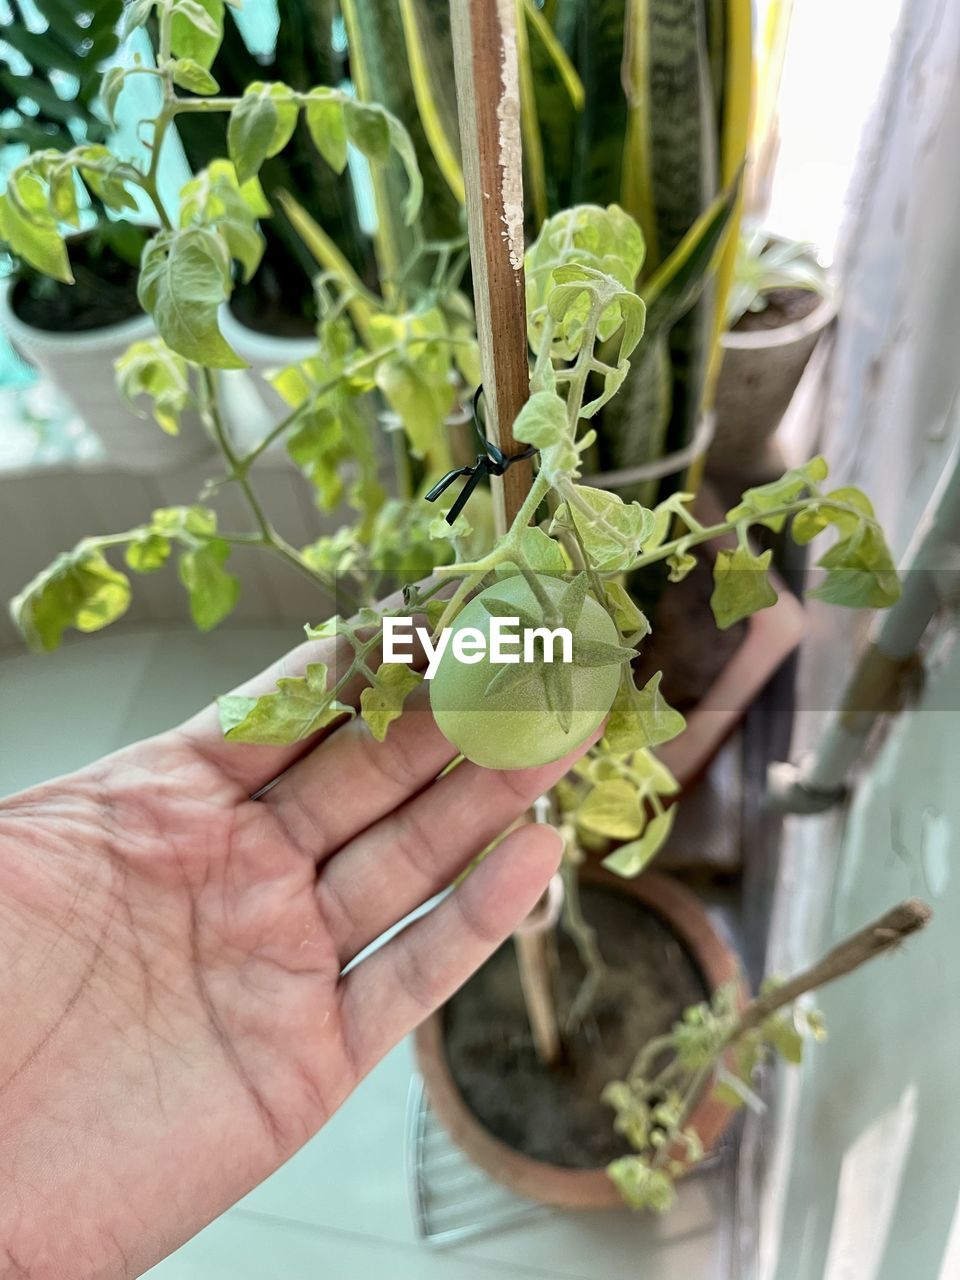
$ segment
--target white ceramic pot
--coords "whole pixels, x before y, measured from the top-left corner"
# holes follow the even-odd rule
[[[0,324],[21,356],[48,378],[69,402],[102,443],[110,463],[131,473],[170,470],[211,451],[211,445],[196,415],[184,414],[179,436],[167,436],[148,415],[141,416],[125,402],[115,387],[114,362],[132,342],[153,337],[156,331],[152,319],[144,315],[95,330],[74,333],[40,330],[20,319],[13,307],[13,281],[6,279],[0,282]]]
[[[746,482],[761,481],[777,470],[777,461],[772,455],[773,437],[793,397],[804,370],[821,336],[837,315],[838,297],[831,291],[807,316],[779,328],[725,333],[722,337],[723,361],[716,391],[716,430],[710,453],[710,469],[718,474],[739,476]]]
[[[222,375],[221,388],[228,421],[234,441],[243,449],[251,447],[289,414],[290,408],[265,380],[265,374],[315,355],[317,351],[317,341],[314,337],[300,338],[278,337],[253,330],[240,321],[226,304],[220,308],[219,321],[221,332],[234,351],[248,363],[249,369],[227,371]],[[278,453],[283,451],[283,442],[277,442],[269,452]]]

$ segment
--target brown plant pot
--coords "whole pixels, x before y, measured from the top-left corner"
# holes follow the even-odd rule
[[[709,455],[709,468],[712,474],[739,478],[744,483],[760,483],[775,477],[783,465],[773,447],[773,437],[795,393],[801,377],[819,339],[837,315],[838,297],[831,292],[808,314],[792,322],[773,328],[726,332],[721,338],[723,360],[717,385],[715,406],[716,428]]]
[[[444,1037],[444,1015],[441,1009],[421,1024],[415,1035],[415,1052],[429,1102],[453,1142],[486,1173],[522,1197],[562,1208],[587,1209],[622,1207],[621,1197],[603,1168],[570,1168],[539,1161],[517,1151],[490,1132],[466,1105],[449,1066]],[[737,983],[740,1007],[747,1001],[747,990],[736,955],[716,929],[698,898],[674,880],[655,871],[627,881],[597,866],[585,865],[581,872],[584,882],[612,889],[634,898],[661,918],[695,962],[711,992],[727,983]],[[731,1122],[733,1110],[706,1092],[690,1119],[707,1152],[715,1146]]]
[[[693,709],[686,712],[686,728],[678,737],[657,748],[656,752],[684,789],[703,773],[722,745],[742,720],[747,710],[776,671],[797,647],[805,634],[805,612],[801,603],[773,573],[771,577],[779,598],[775,604],[748,619],[742,642]]]
[[[701,549],[704,560],[689,578],[664,593],[663,603],[677,605],[672,617],[655,616],[653,636],[641,649],[641,663],[636,677],[641,685],[658,669],[664,670],[663,690],[668,701],[680,707],[687,721],[684,732],[655,751],[685,789],[701,775],[779,667],[802,641],[806,627],[804,606],[774,572],[769,576],[779,598],[774,605],[757,613],[729,632],[718,632],[709,603],[714,557],[721,549],[733,550],[737,545],[737,534],[729,533],[711,542],[709,550]],[[691,509],[704,525],[721,522],[724,508],[710,486],[702,487]]]

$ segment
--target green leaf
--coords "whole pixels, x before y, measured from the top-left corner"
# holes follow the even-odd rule
[[[339,175],[346,167],[348,151],[348,138],[342,97],[333,90],[325,88],[312,89],[305,110],[305,121],[312,140],[326,163]]]
[[[516,664],[506,664],[501,666],[490,679],[485,689],[486,695],[503,694],[522,685],[535,678],[540,679],[536,666],[532,664],[520,662]]]
[[[763,1038],[786,1062],[798,1066],[802,1061],[804,1045],[804,1038],[797,1026],[793,1011],[788,1009],[769,1018],[760,1028]]]
[[[256,698],[239,695],[226,695],[217,699],[224,737],[231,741],[277,745],[285,745],[303,740],[343,715],[355,715],[354,709],[336,700],[328,687],[328,667],[321,663],[308,664],[303,677],[284,677],[277,680],[277,691]]]
[[[269,215],[271,211],[257,178],[251,178],[241,187],[232,162],[220,159],[213,162],[184,185],[180,194],[180,226],[185,227],[193,225],[209,226],[216,230],[224,240],[230,255],[242,265],[244,281],[251,279],[259,264],[266,244],[257,226],[258,219]]]
[[[614,581],[605,581],[604,586],[607,607],[621,634],[634,645],[650,633],[651,628],[648,620],[621,583]]]
[[[564,587],[559,602],[559,610],[562,623],[573,632],[576,628],[582,614],[588,591],[589,575],[583,571],[574,575]]]
[[[809,593],[813,597],[835,605],[857,608],[886,608],[896,603],[901,594],[901,584],[880,528],[875,523],[868,523],[851,536],[836,543],[818,562],[819,566],[828,570],[827,577],[819,587]]]
[[[151,524],[154,531],[190,543],[198,539],[205,539],[216,534],[217,526],[217,515],[212,509],[197,505],[158,508],[152,513]]]
[[[374,685],[364,689],[360,696],[361,714],[368,725],[374,738],[380,741],[384,741],[390,724],[402,715],[405,700],[409,693],[423,681],[422,675],[399,663],[381,664],[376,674]]]
[[[678,736],[686,726],[683,716],[669,705],[659,691],[663,673],[658,671],[641,691],[636,689],[631,675],[627,674],[622,682],[608,719],[604,740],[609,750],[616,755],[626,754],[639,749],[657,746]]]
[[[563,574],[569,567],[561,545],[537,526],[528,526],[522,530],[520,537],[520,549],[526,566],[542,573]]]
[[[299,105],[291,88],[283,82],[272,82],[268,84],[253,82],[246,89],[245,94],[258,93],[272,100],[276,110],[277,118],[273,136],[270,142],[267,153],[268,158],[278,154],[288,143],[296,127],[299,117]]]
[[[565,402],[553,392],[542,391],[533,393],[522,407],[513,424],[513,433],[516,440],[532,445],[541,450],[564,442],[568,434],[567,412]]]
[[[218,308],[229,296],[232,289],[229,252],[225,243],[213,230],[201,227],[190,227],[176,231],[161,231],[144,246],[138,290],[139,302],[153,317],[162,338],[171,349],[188,359],[212,368],[243,368],[247,365],[226,343],[218,327]]]
[[[676,805],[654,816],[647,824],[640,838],[622,846],[604,859],[603,864],[606,868],[626,878],[631,878],[643,871],[661,849],[668,838],[676,815]]]
[[[423,178],[419,166],[416,149],[409,133],[401,122],[388,113],[388,125],[391,144],[402,164],[407,178],[408,188],[403,205],[404,222],[409,226],[415,222],[422,204],[424,188]]]
[[[421,457],[430,450],[449,410],[454,389],[447,383],[437,381],[421,362],[415,362],[403,354],[383,361],[376,368],[375,379],[389,406],[401,419],[415,457]]]
[[[121,39],[125,40],[136,30],[146,23],[154,6],[156,0],[133,0],[125,6],[120,33]]]
[[[191,58],[181,58],[174,62],[171,67],[173,80],[176,85],[190,92],[200,95],[207,95],[216,94],[219,89],[219,84],[210,72]]]
[[[868,497],[859,489],[852,487],[841,487],[826,494],[822,503],[813,501],[807,509],[795,515],[791,530],[792,537],[798,544],[805,545],[823,531],[832,526],[841,533],[849,535],[857,531],[866,519],[872,521],[876,518],[874,509]],[[839,510],[833,503],[841,503],[853,510]]]
[[[234,165],[228,160],[220,158],[213,161],[185,184],[180,190],[180,226],[185,227],[194,224],[215,225],[229,219],[253,226],[258,219],[270,216],[271,208],[257,179],[253,178],[240,185]]]
[[[570,360],[577,354],[582,337],[583,323],[591,307],[588,284],[606,280],[631,294],[644,257],[643,235],[634,220],[616,204],[603,208],[585,203],[548,218],[526,256],[526,297],[529,337],[532,348],[537,351],[548,310],[563,321],[554,344],[554,353]],[[619,301],[612,301],[603,311],[599,331],[602,340],[614,335],[624,318]],[[629,341],[634,341],[636,324],[642,323],[642,305],[634,305]]]
[[[382,163],[388,160],[391,140],[387,114],[378,106],[349,99],[344,102],[344,121],[348,139],[370,160],[377,163]]]
[[[117,387],[132,406],[140,395],[149,396],[153,403],[153,416],[160,427],[170,435],[178,435],[181,415],[191,398],[186,359],[173,352],[159,337],[135,342],[115,361]]]
[[[117,102],[124,85],[127,69],[119,64],[109,68],[102,77],[100,88],[100,98],[110,124],[116,124],[115,114]]]
[[[594,487],[577,485],[573,489],[581,504],[574,508],[564,502],[554,516],[554,527],[577,529],[594,566],[601,573],[621,572],[632,563],[653,527],[653,513],[636,502],[624,503],[618,495]]]
[[[771,517],[767,513],[775,508],[795,501],[806,491],[826,478],[829,469],[824,458],[818,456],[801,466],[790,470],[782,477],[768,484],[748,489],[743,495],[740,503],[727,513],[727,519],[735,523],[745,520],[762,523],[776,531],[782,529],[786,516],[780,515]]]
[[[15,186],[12,176],[6,193],[0,196],[0,237],[6,240],[13,252],[40,272],[64,283],[72,284],[74,280],[64,239],[58,232],[55,220],[48,210],[45,192],[39,180],[31,175],[24,175]]]
[[[252,93],[248,90],[230,113],[227,134],[228,154],[235,167],[238,179],[241,185],[257,175],[262,164],[268,157],[272,143],[279,126],[278,108],[269,96],[258,92]]]
[[[578,824],[597,834],[614,839],[632,839],[643,830],[645,818],[638,790],[626,779],[615,778],[608,781],[603,781],[594,786],[577,811]]]
[[[680,582],[694,570],[697,564],[697,557],[685,549],[678,547],[666,560],[669,570],[668,579],[674,583]]]
[[[668,1173],[661,1169],[653,1169],[645,1158],[638,1156],[624,1156],[607,1165],[607,1172],[628,1205],[636,1209],[648,1209],[661,1213],[669,1212],[676,1200],[676,1190]]]
[[[223,0],[174,0],[173,16],[171,24],[171,51],[176,58],[190,58],[203,68],[209,69],[219,49],[223,36],[224,7]]]
[[[740,184],[739,176],[728,190],[718,195],[696,220],[670,255],[644,284],[643,297],[647,305],[646,336],[649,344],[667,331],[694,306],[712,278],[718,250],[736,205]]]
[[[181,555],[178,568],[181,581],[189,593],[191,614],[198,629],[204,632],[212,629],[232,611],[239,597],[240,583],[237,577],[226,572],[223,567],[230,553],[230,544],[221,538],[212,538],[203,545],[186,551]]]
[[[772,557],[772,549],[756,555],[746,545],[739,545],[735,550],[719,550],[714,565],[714,589],[709,602],[719,629],[725,629],[763,609],[776,604],[778,597],[768,578],[768,571]]]
[[[121,616],[128,608],[131,594],[129,581],[125,575],[111,566],[97,548],[85,548],[82,544],[73,551],[63,554],[33,579],[11,602],[11,616],[30,646],[45,651],[57,649],[65,628],[72,627],[83,632],[92,632],[107,626]]]
[[[92,144],[74,150],[76,167],[85,184],[97,195],[108,208],[116,212],[138,209],[137,201],[125,185],[126,178],[122,171],[122,164],[105,145]],[[113,223],[112,228],[130,225]]]
[[[143,529],[137,537],[128,544],[125,553],[125,562],[131,570],[141,573],[153,572],[164,566],[169,558],[173,546],[168,538],[149,529]]]

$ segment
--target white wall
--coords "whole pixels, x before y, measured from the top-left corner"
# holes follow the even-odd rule
[[[872,965],[822,995],[831,1037],[798,1073],[785,1072],[780,1080],[764,1200],[761,1275],[767,1280],[950,1280],[960,1277],[960,1093],[960,845],[960,650],[949,617],[939,621],[927,659],[927,685],[916,706],[899,717],[864,773],[845,813],[789,821],[773,934],[771,969],[788,972],[905,896],[921,895],[935,907],[933,925],[896,955]],[[841,240],[845,305],[824,397],[823,446],[839,479],[860,484],[872,495],[900,557],[960,431],[960,8],[943,0],[906,0],[886,90],[856,189],[861,208]],[[863,624],[819,609],[803,665],[795,751],[809,749],[849,670]]]

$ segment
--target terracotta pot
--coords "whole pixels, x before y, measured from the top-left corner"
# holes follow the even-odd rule
[[[518,1152],[490,1133],[467,1107],[452,1076],[446,1056],[442,1009],[426,1020],[415,1033],[416,1058],[430,1105],[452,1140],[481,1169],[521,1197],[568,1209],[622,1208],[623,1201],[604,1169],[573,1169],[541,1162]],[[625,880],[599,867],[586,864],[582,869],[583,881],[630,895],[660,916],[695,960],[711,991],[731,981],[737,984],[741,1007],[749,997],[737,957],[716,928],[698,898],[672,878],[650,871],[633,880]],[[707,1152],[716,1145],[733,1118],[733,1110],[707,1092],[690,1118]]]
[[[724,333],[721,339],[723,359],[716,392],[716,428],[709,458],[710,470],[718,475],[737,476],[747,483],[758,483],[775,477],[782,468],[771,441],[793,397],[804,370],[822,334],[836,316],[839,299],[831,291],[807,316],[774,329]]]
[[[805,614],[802,604],[775,575],[770,576],[779,596],[776,604],[752,616],[748,621],[744,640],[695,707],[686,713],[686,727],[678,737],[656,748],[656,754],[669,768],[683,789],[701,775],[776,671],[797,647],[805,634]]]

